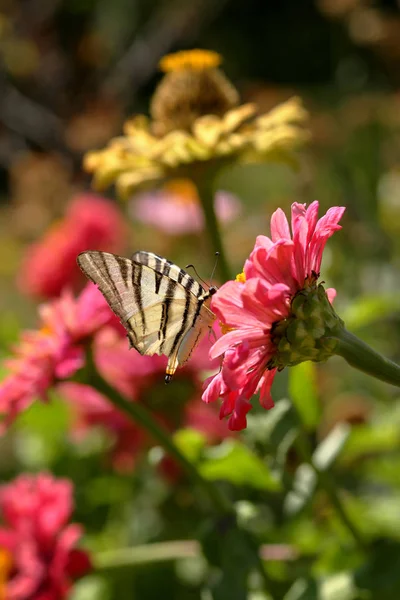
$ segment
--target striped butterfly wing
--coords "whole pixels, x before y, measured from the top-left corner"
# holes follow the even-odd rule
[[[87,277],[97,285],[112,309],[126,328],[132,346],[144,355],[163,354],[169,357],[166,377],[172,376],[178,366],[186,362],[202,334],[213,322],[214,316],[207,306],[210,295],[187,273],[169,261],[152,253],[136,252],[131,260],[104,252],[90,251],[79,254],[78,264]]]

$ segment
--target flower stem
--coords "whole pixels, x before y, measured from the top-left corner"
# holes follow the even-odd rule
[[[357,545],[362,551],[366,551],[366,545],[361,535],[349,517],[337,492],[336,488],[329,475],[329,474],[320,470],[312,464],[321,485],[325,490],[328,495],[331,502],[336,511],[336,512],[343,524],[351,534]]]
[[[138,545],[130,547],[113,549],[99,552],[94,555],[94,562],[96,571],[122,568],[128,566],[134,566],[156,562],[170,561],[201,556],[202,549],[201,545],[196,539],[189,540],[176,540]],[[296,560],[299,556],[293,547],[287,545],[273,544],[265,544],[260,546],[259,551],[260,560],[282,562]]]
[[[176,541],[160,542],[147,544],[126,548],[122,548],[101,552],[95,555],[95,570],[119,568],[127,566],[133,566],[155,562],[169,561],[179,559],[198,556],[201,551],[201,546],[197,540],[174,540]]]
[[[315,473],[320,487],[324,489],[328,496],[330,501],[342,523],[352,536],[358,546],[362,551],[366,551],[366,545],[357,529],[352,522],[345,509],[335,486],[331,478],[330,474],[319,469],[314,463],[311,449],[307,434],[299,413],[294,406],[294,409],[297,414],[300,430],[297,442],[297,448],[303,460],[311,466]]]
[[[374,377],[396,386],[400,387],[400,366],[379,354],[364,342],[348,331],[344,328],[340,328],[337,334],[338,343],[335,349],[335,353],[341,356],[352,366]]]
[[[163,428],[158,423],[144,406],[138,402],[128,401],[112,386],[104,379],[98,371],[93,356],[92,350],[89,346],[86,353],[87,359],[84,369],[86,376],[94,388],[105,396],[118,409],[124,413],[131,419],[142,426],[177,462],[199,488],[203,490],[214,510],[217,514],[217,518],[226,520],[227,515],[234,518],[235,527],[237,527],[235,508],[228,498],[212,482],[204,478],[193,463],[189,461],[174,443],[169,433]],[[167,548],[161,544],[157,547],[149,548],[147,555],[148,561],[178,558],[177,554],[184,552],[186,556],[193,556],[198,550],[199,544],[187,542],[179,542],[174,546]],[[139,563],[138,553],[136,549],[121,550],[120,554],[114,557],[109,553],[98,558],[98,566],[105,569],[119,565]],[[269,590],[273,584],[265,570],[258,543],[255,540],[255,556],[260,574],[264,582],[265,590]]]
[[[232,274],[227,261],[216,215],[214,205],[214,191],[212,188],[212,180],[209,174],[204,174],[203,177],[196,178],[195,182],[197,186],[199,195],[205,218],[207,232],[209,236],[214,254],[219,252],[218,266],[217,268],[221,282],[225,282],[233,278]]]
[[[169,433],[162,427],[157,422],[143,405],[138,402],[128,401],[100,375],[92,360],[92,371],[91,385],[108,398],[111,403],[137,423],[144,427],[158,443],[160,443],[169,455],[174,458],[181,467],[206,494],[215,509],[218,513],[226,515],[235,512],[230,502],[227,498],[213,483],[202,477],[194,464],[190,462],[174,443]]]

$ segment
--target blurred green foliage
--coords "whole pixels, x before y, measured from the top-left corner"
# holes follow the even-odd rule
[[[24,327],[36,325],[36,302],[22,298],[15,283],[16,265],[28,243],[40,237],[47,226],[62,215],[65,205],[59,188],[42,204],[43,179],[36,189],[21,158],[32,153],[57,155],[67,173],[68,194],[88,183],[81,170],[82,153],[116,135],[126,114],[147,110],[148,101],[158,77],[156,65],[161,53],[188,46],[210,47],[224,54],[226,70],[241,90],[243,98],[268,108],[294,91],[303,96],[310,111],[313,139],[296,172],[281,164],[235,166],[219,174],[218,187],[236,193],[243,203],[243,216],[223,231],[232,266],[239,272],[257,234],[266,234],[269,215],[280,205],[286,212],[293,201],[309,202],[318,197],[324,210],[333,204],[347,206],[342,232],[329,242],[322,277],[339,292],[334,305],[349,329],[399,363],[400,167],[400,104],[399,100],[400,18],[397,2],[361,2],[230,0],[203,3],[87,0],[8,2],[0,22],[10,28],[6,46],[0,26],[0,76],[4,91],[0,107],[0,175],[1,191],[0,238],[5,258],[0,266],[0,353],[5,358]],[[224,520],[209,512],[198,492],[183,474],[169,481],[158,470],[166,454],[154,444],[127,473],[114,469],[108,455],[114,441],[98,427],[76,440],[70,431],[72,416],[63,399],[52,393],[47,404],[35,403],[0,440],[0,472],[6,482],[20,472],[46,470],[74,481],[76,507],[74,520],[85,525],[84,546],[93,552],[95,571],[75,585],[71,600],[272,600],[395,600],[400,597],[400,396],[397,390],[352,370],[340,358],[323,365],[304,363],[279,375],[274,385],[275,408],[267,413],[255,401],[245,432],[210,447],[201,434],[187,428],[174,432],[174,442],[205,478],[229,497],[236,514]],[[201,273],[210,273],[211,264],[205,235],[172,239],[136,222],[132,228],[132,245],[160,252],[182,265],[193,260]],[[364,543],[360,549],[341,519],[323,482],[325,476]],[[156,553],[156,543],[198,540],[201,545],[185,550]],[[146,562],[118,560],[119,551],[147,547]],[[364,11],[368,18],[363,37],[357,24]],[[260,576],[258,553],[265,569],[265,582]],[[372,38],[376,21],[382,37]]]

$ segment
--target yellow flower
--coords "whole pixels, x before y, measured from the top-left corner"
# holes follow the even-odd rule
[[[103,189],[115,182],[119,194],[125,198],[137,187],[165,178],[191,174],[184,168],[194,163],[223,160],[264,160],[270,154],[285,154],[289,156],[294,149],[305,142],[309,135],[304,126],[308,116],[299,98],[293,98],[264,115],[257,115],[257,105],[248,103],[240,105],[238,92],[218,67],[222,59],[217,53],[203,50],[191,50],[169,55],[161,59],[160,66],[165,73],[153,96],[151,103],[151,119],[139,114],[125,123],[123,136],[113,139],[105,149],[88,153],[84,161],[85,170],[94,173],[94,184],[97,189]],[[179,168],[183,173],[176,173]]]

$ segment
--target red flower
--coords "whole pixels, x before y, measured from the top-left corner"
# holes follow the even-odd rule
[[[19,346],[15,349],[15,357],[5,362],[11,372],[0,385],[0,413],[8,425],[22,411],[26,409],[36,398],[46,399],[47,390],[57,381],[71,376],[84,365],[85,358],[84,343],[105,325],[112,323],[117,328],[121,327],[97,287],[89,283],[76,300],[69,292],[64,292],[60,298],[39,308],[41,320],[39,330],[23,332]]]
[[[9,573],[6,581],[5,592],[7,600],[61,600],[67,597],[73,580],[87,573],[92,567],[87,553],[75,547],[82,533],[81,526],[69,523],[73,508],[71,483],[66,480],[56,480],[51,475],[39,474],[38,476],[22,475],[2,488],[0,492],[0,508],[4,524],[0,529],[0,547],[9,557]]]
[[[338,223],[345,209],[340,207],[333,207],[318,221],[318,202],[313,202],[309,207],[295,202],[292,206],[292,238],[287,220],[282,210],[278,209],[271,217],[271,239],[265,236],[258,237],[254,248],[244,267],[244,273],[235,281],[230,281],[223,285],[213,298],[212,308],[228,331],[211,347],[210,356],[214,359],[224,354],[221,372],[207,380],[203,400],[208,403],[222,397],[221,418],[230,415],[228,427],[233,430],[246,428],[246,414],[251,408],[250,399],[256,392],[260,392],[260,403],[265,408],[272,408],[273,404],[270,391],[276,370],[267,366],[277,350],[271,336],[272,325],[289,317],[292,298],[302,289],[309,278],[316,279],[319,274],[323,251],[327,240],[337,230],[341,228]],[[327,290],[328,299],[333,300],[334,290]]]
[[[91,194],[81,194],[72,201],[63,220],[52,227],[41,240],[29,248],[19,274],[19,284],[22,291],[35,297],[48,298],[58,296],[65,287],[75,288],[78,283],[83,281],[82,274],[76,262],[76,258],[79,253],[92,248],[112,252],[121,252],[125,246],[127,235],[127,229],[121,215],[118,210],[111,202]]]

